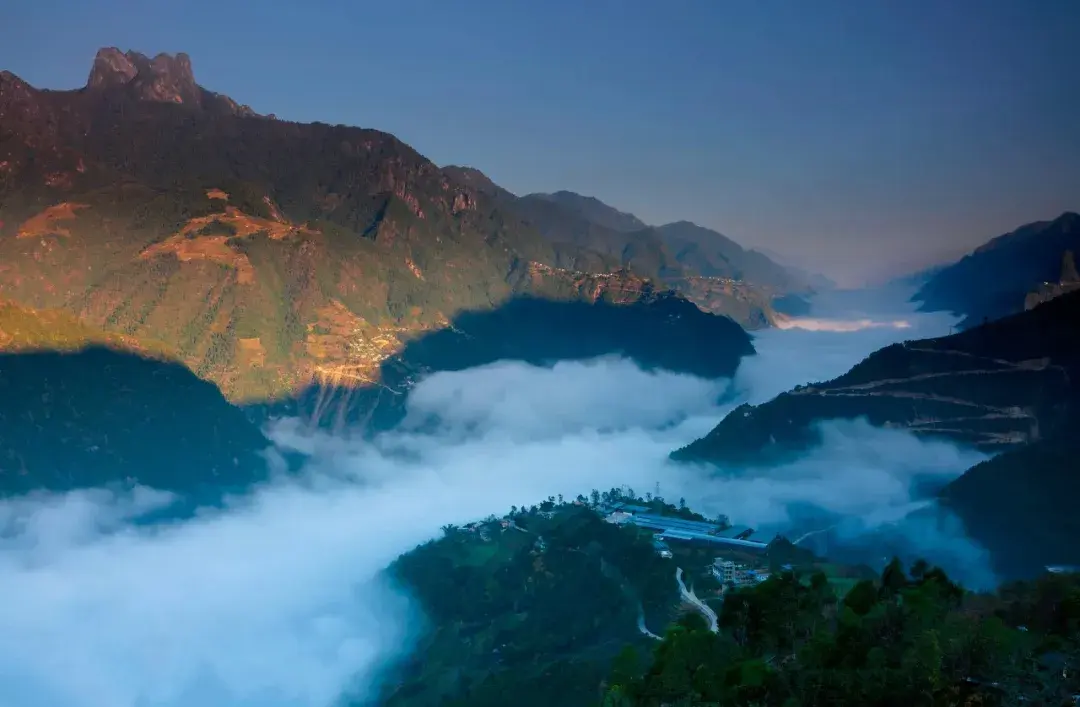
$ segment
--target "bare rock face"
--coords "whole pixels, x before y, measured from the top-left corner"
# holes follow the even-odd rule
[[[118,49],[110,47],[101,49],[97,52],[87,83],[87,87],[95,89],[126,85],[137,75],[138,69],[132,59]],[[132,51],[127,54],[134,54]]]
[[[248,116],[256,115],[249,107],[237,103],[227,96],[208,91],[197,84],[195,80],[190,57],[183,52],[172,55],[161,53],[152,58],[135,51],[122,52],[114,47],[100,49],[97,53],[86,86],[90,90],[126,89],[137,100],[175,103],[215,113]]]

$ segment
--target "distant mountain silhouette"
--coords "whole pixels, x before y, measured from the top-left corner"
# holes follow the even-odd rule
[[[965,316],[963,327],[974,326],[984,321],[1023,311],[1027,295],[1046,283],[1058,282],[1066,251],[1080,252],[1080,214],[1066,212],[1054,220],[1031,223],[988,242],[960,260],[933,273],[912,299],[920,301],[923,311],[945,310]]]

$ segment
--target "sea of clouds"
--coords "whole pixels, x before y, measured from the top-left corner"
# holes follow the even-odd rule
[[[835,377],[875,349],[894,341],[948,333],[949,318],[914,314],[909,304],[887,292],[880,299],[840,294],[819,302],[808,322],[756,335],[758,356],[745,360],[733,381],[708,381],[665,372],[646,372],[625,359],[609,358],[539,367],[506,361],[466,371],[430,375],[409,394],[409,414],[399,427],[369,443],[308,430],[295,420],[278,420],[267,429],[279,450],[299,451],[308,458],[301,475],[281,477],[254,492],[183,521],[151,525],[132,522],[174,499],[149,488],[119,494],[101,489],[0,501],[0,705],[48,707],[330,707],[346,692],[361,699],[375,694],[379,670],[406,652],[424,626],[422,611],[399,588],[389,586],[381,573],[398,555],[435,536],[447,523],[461,523],[561,494],[568,496],[627,485],[643,493],[659,484],[663,496],[770,531],[794,524],[811,534],[816,521],[850,539],[887,526],[920,505],[916,481],[952,479],[981,457],[952,447],[853,421],[825,425],[824,445],[790,466],[738,475],[668,463],[667,453],[704,434],[739,401],[761,402],[797,384]],[[933,528],[910,534],[930,550],[948,547],[959,571],[976,576],[986,559],[959,535]]]

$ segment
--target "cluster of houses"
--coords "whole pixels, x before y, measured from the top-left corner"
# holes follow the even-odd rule
[[[670,558],[672,553],[668,542],[672,540],[711,543],[717,545],[750,549],[764,550],[768,544],[750,539],[754,530],[745,526],[733,526],[703,521],[694,521],[652,513],[650,508],[630,503],[615,503],[598,508],[606,521],[618,525],[629,524],[656,531],[652,546],[661,557]],[[717,558],[711,569],[713,576],[725,586],[743,586],[765,581],[770,576],[768,571],[754,568],[728,559]]]
[[[763,582],[769,578],[770,574],[767,570],[754,569],[743,564],[721,558],[717,558],[711,568],[712,575],[725,586],[732,585],[739,587]]]

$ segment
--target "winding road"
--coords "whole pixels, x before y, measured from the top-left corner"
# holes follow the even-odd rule
[[[640,632],[646,636],[656,640],[662,640],[662,637],[655,634],[648,630],[645,623],[643,608],[639,604],[638,621],[638,628]]]
[[[797,539],[791,542],[794,545],[799,545],[803,541],[812,536],[833,530],[837,525],[833,525],[826,528],[823,528],[807,532],[802,535]]]
[[[694,605],[706,618],[709,624],[710,631],[714,633],[718,633],[718,618],[716,612],[710,607],[699,599],[692,590],[688,590],[682,578],[683,572],[680,566],[676,571],[676,579],[683,599]]]

